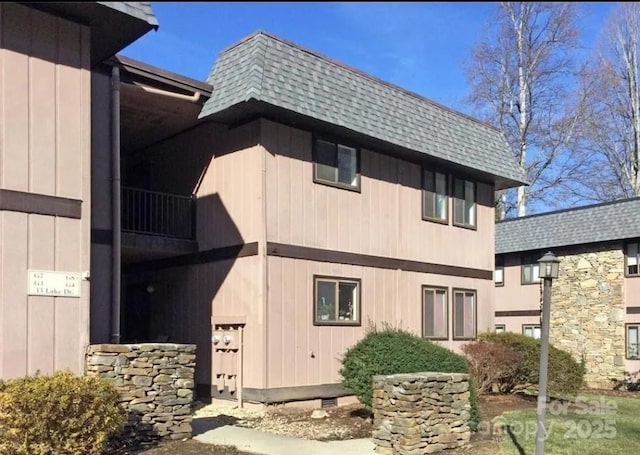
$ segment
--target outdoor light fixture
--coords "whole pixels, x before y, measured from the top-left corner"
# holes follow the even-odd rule
[[[549,251],[543,257],[538,260],[539,264],[539,277],[546,279],[554,279],[558,277],[559,271],[559,265],[560,261],[553,253]]]
[[[550,251],[538,260],[539,266],[539,277],[543,279],[544,283],[543,290],[543,299],[541,321],[541,339],[537,411],[536,442],[536,455],[543,455],[546,435],[545,420],[547,393],[548,360],[550,323],[551,295],[552,280],[558,277],[560,260]]]

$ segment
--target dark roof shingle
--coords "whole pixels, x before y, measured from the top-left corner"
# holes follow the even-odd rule
[[[159,24],[157,19],[151,8],[151,2],[97,2],[97,3],[144,21],[157,28]]]
[[[627,239],[640,237],[640,198],[629,199],[535,215],[501,221],[496,223],[495,238],[495,244],[496,254],[510,253],[608,241]]]
[[[524,173],[517,164],[502,134],[496,129],[463,114],[453,111],[425,98],[335,62],[327,58],[260,31],[222,52],[206,81],[215,87],[214,92],[203,108],[200,118],[222,111],[239,103],[254,99],[355,131],[362,134],[499,177],[506,180],[505,186],[513,186],[525,181]]]

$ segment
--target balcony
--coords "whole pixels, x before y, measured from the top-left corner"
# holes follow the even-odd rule
[[[195,226],[195,197],[177,195],[129,187],[121,187],[121,222],[123,253],[123,259],[125,263],[157,259],[196,252],[197,248]]]

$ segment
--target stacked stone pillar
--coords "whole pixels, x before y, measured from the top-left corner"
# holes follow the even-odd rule
[[[119,390],[121,403],[128,412],[128,420],[121,435],[122,439],[145,441],[159,438],[178,439],[191,438],[191,406],[193,399],[196,345],[164,344],[130,344],[126,345],[110,344],[90,345],[86,355],[86,374],[108,379]]]
[[[373,412],[374,416],[373,437],[377,453],[383,455],[411,455],[428,454],[450,449],[460,448],[468,445],[471,434],[469,424],[471,404],[470,406],[469,380],[466,374],[428,373],[401,374],[386,376],[373,376]]]

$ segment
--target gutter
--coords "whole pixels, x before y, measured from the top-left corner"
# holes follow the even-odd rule
[[[111,310],[111,342],[116,344],[120,343],[121,282],[121,186],[120,163],[120,72],[118,67],[114,66],[111,73],[111,112],[112,116],[111,123],[111,133],[112,193],[112,277],[111,291],[112,295]]]

